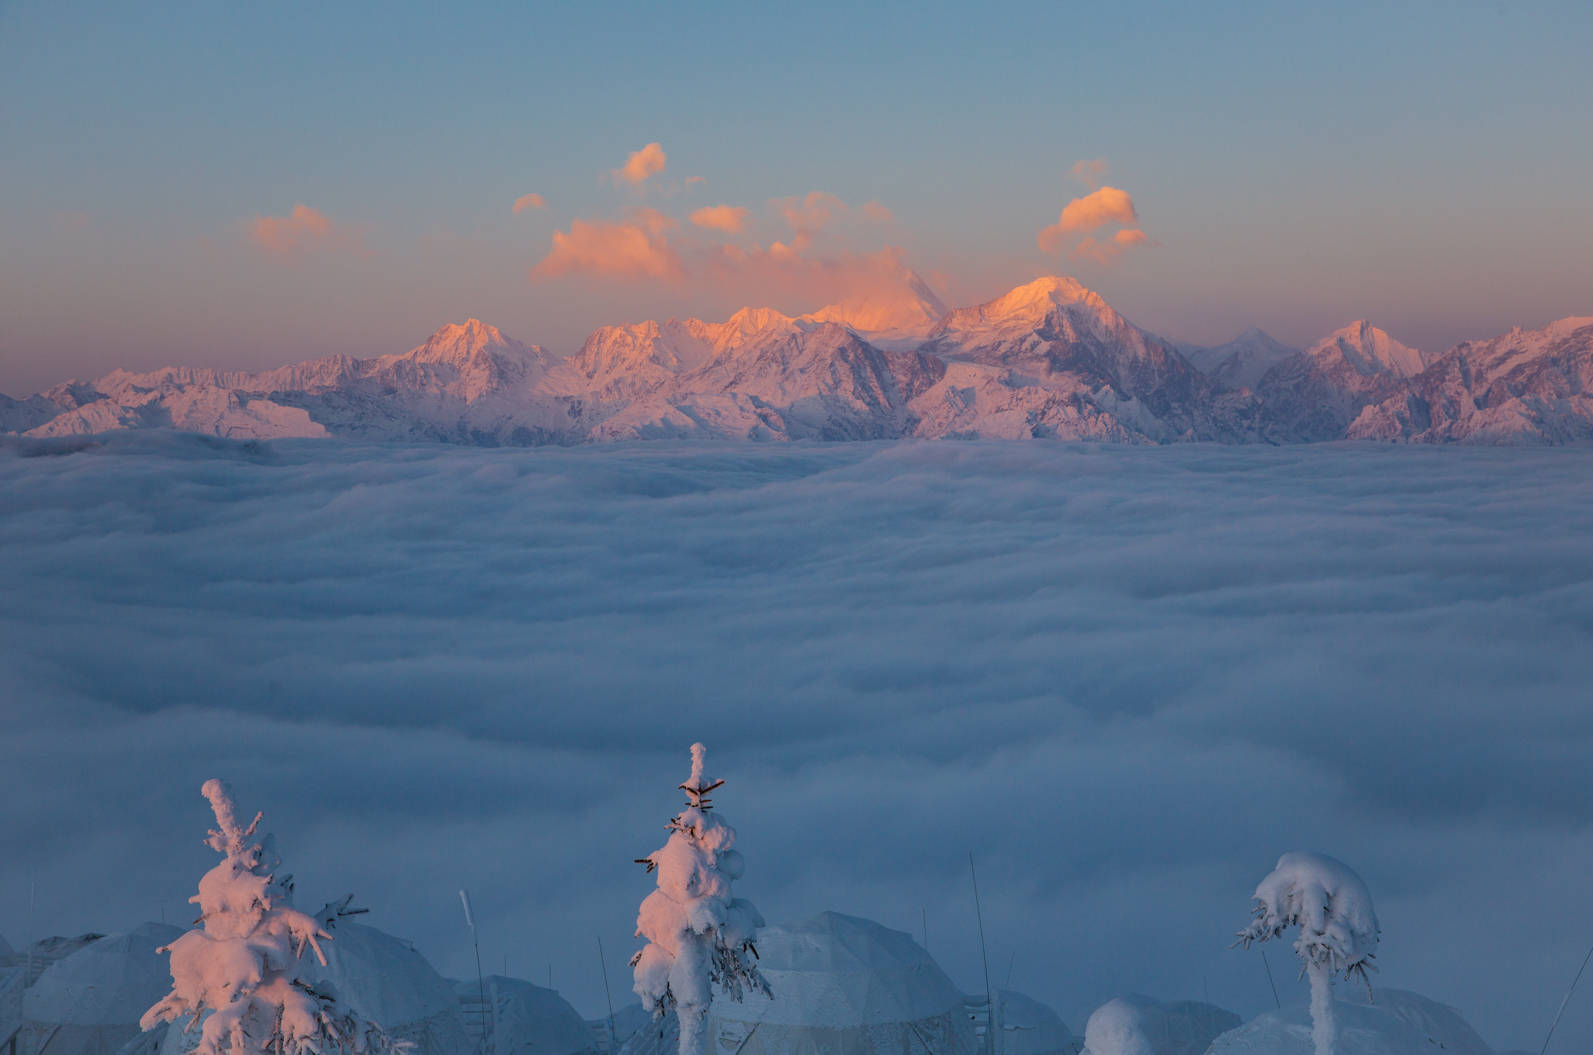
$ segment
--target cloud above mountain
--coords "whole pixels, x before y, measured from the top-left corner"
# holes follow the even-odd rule
[[[1149,243],[1144,231],[1134,227],[1138,222],[1138,213],[1132,198],[1125,190],[1110,186],[1101,186],[1090,193],[1073,199],[1064,206],[1056,223],[1042,229],[1035,238],[1039,249],[1051,253],[1069,251],[1076,257],[1105,261],[1125,249]],[[1113,225],[1122,225],[1121,229],[1109,237],[1100,237],[1098,231]]]
[[[655,209],[636,209],[624,219],[612,222],[573,220],[568,231],[554,231],[550,252],[531,270],[532,278],[551,278],[577,274],[616,278],[642,277],[666,280],[678,279],[685,273],[681,258],[669,242],[669,232],[678,227],[678,223]]]

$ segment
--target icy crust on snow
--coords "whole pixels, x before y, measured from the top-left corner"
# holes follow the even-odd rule
[[[495,1008],[496,1055],[577,1055],[595,1051],[594,1026],[606,1033],[606,1019],[590,1025],[558,992],[521,979],[492,974],[481,980],[473,978],[456,983],[453,991],[459,999],[478,1001],[482,987]],[[616,1039],[623,1041],[627,1035],[616,1026]]]
[[[1293,947],[1303,962],[1322,964],[1332,973],[1364,978],[1378,947],[1380,928],[1369,891],[1360,876],[1341,862],[1325,854],[1300,851],[1282,854],[1274,870],[1254,890],[1253,920],[1238,936],[1243,945],[1278,937],[1291,927],[1300,928]]]
[[[1139,994],[1129,994],[1108,1001],[1092,1013],[1086,1025],[1083,1055],[1202,1055],[1216,1037],[1240,1024],[1239,1016],[1216,1006],[1194,1001],[1162,1002]]]
[[[49,966],[25,994],[23,1004],[24,1018],[41,1023],[84,1025],[134,1025],[152,1005],[169,989],[170,977],[158,950],[184,933],[181,928],[159,923],[146,923],[129,932],[102,937]]]
[[[1379,988],[1373,1005],[1367,1003],[1363,992],[1352,990],[1347,999],[1334,1001],[1333,1010],[1338,1025],[1334,1055],[1493,1055],[1492,1050],[1455,1009],[1408,991]],[[1215,1038],[1209,1049],[1210,1055],[1309,1055],[1313,1051],[1312,1022],[1306,1006],[1293,1006],[1264,1014]]]

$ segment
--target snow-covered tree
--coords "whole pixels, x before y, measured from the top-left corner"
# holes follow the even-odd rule
[[[636,992],[657,1017],[675,1009],[680,1023],[679,1055],[705,1055],[707,1048],[707,1017],[716,985],[739,1002],[748,988],[770,996],[770,988],[757,967],[754,937],[764,920],[749,901],[732,897],[731,884],[745,871],[741,854],[734,849],[735,831],[714,812],[708,795],[724,782],[707,780],[704,771],[706,749],[700,742],[691,746],[692,768],[688,781],[680,786],[687,799],[685,808],[670,821],[667,844],[638,861],[657,874],[657,888],[640,903],[636,934],[648,942],[632,959]]]
[[[192,902],[200,905],[199,929],[188,931],[160,951],[169,951],[173,990],[144,1014],[140,1024],[145,1030],[186,1017],[188,1030],[198,1026],[201,1034],[193,1055],[328,1055],[342,1053],[381,1055],[407,1048],[339,1002],[334,993],[313,986],[301,976],[301,958],[307,949],[325,966],[321,945],[338,918],[360,911],[349,909],[350,897],[331,904],[314,916],[292,908],[292,876],[276,874],[280,863],[270,834],[256,838],[261,813],[246,826],[238,824],[228,786],[212,778],[202,788],[218,823],[205,842],[224,859],[202,877]]]
[[[1302,963],[1302,974],[1309,979],[1315,1055],[1332,1055],[1336,1031],[1332,1002],[1332,982],[1336,975],[1358,979],[1370,989],[1368,976],[1380,938],[1380,928],[1366,884],[1352,869],[1330,856],[1309,852],[1291,852],[1280,857],[1275,868],[1255,889],[1252,922],[1238,934],[1238,943],[1247,948],[1253,943],[1278,937],[1291,926],[1299,929],[1293,946]]]

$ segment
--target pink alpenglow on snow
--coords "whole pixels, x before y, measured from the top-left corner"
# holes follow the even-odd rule
[[[1302,971],[1310,982],[1315,1055],[1332,1055],[1336,1031],[1332,1003],[1332,982],[1335,975],[1358,979],[1370,989],[1367,974],[1379,943],[1380,928],[1366,884],[1352,869],[1330,856],[1308,852],[1290,852],[1280,857],[1273,872],[1263,879],[1254,894],[1253,921],[1238,934],[1238,944],[1248,948],[1251,943],[1279,937],[1290,926],[1299,928],[1293,947],[1302,962]]]
[[[670,821],[667,844],[639,861],[657,875],[657,888],[640,903],[636,934],[648,942],[632,959],[634,990],[657,1018],[674,1008],[680,1023],[679,1055],[706,1055],[708,1014],[716,985],[739,1002],[748,988],[771,997],[771,990],[757,967],[754,939],[764,920],[750,901],[732,896],[731,883],[745,872],[741,854],[734,849],[735,831],[714,812],[708,795],[724,783],[705,777],[705,746],[698,742],[691,746],[692,766],[690,778],[679,787],[687,796],[686,808]]]
[[[270,834],[256,838],[261,813],[246,826],[238,824],[227,785],[213,778],[202,786],[218,823],[205,842],[225,858],[200,879],[198,893],[189,900],[200,906],[202,929],[188,931],[163,949],[171,954],[172,991],[144,1014],[139,1024],[146,1032],[165,1022],[187,1019],[186,1029],[201,1028],[196,1055],[328,1055],[332,1052],[383,1055],[408,1048],[339,1003],[335,995],[317,991],[304,979],[300,961],[307,949],[325,966],[320,941],[331,939],[328,929],[337,917],[347,913],[348,898],[313,916],[291,907],[291,881],[276,876],[280,861]]]

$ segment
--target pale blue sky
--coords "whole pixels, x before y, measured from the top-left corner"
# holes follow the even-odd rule
[[[582,275],[533,283],[527,273],[573,219],[615,220],[642,203],[680,219],[704,204],[744,205],[764,224],[747,236],[762,245],[777,236],[766,201],[816,190],[888,206],[897,220],[832,249],[897,246],[957,304],[982,299],[1044,271],[1075,273],[1139,323],[1176,339],[1219,340],[1255,322],[1298,344],[1363,314],[1424,349],[1593,309],[1593,103],[1585,62],[1593,47],[1593,9],[1586,4],[1348,4],[1303,8],[1248,4],[945,4],[665,7],[654,5],[427,5],[257,6],[16,3],[0,8],[0,389],[18,394],[67,377],[173,362],[260,366],[336,352],[375,354],[405,349],[442,323],[475,314],[526,340],[569,352],[595,324],[663,314],[725,315],[745,293],[701,278],[674,283]],[[1103,264],[1040,253],[1034,238],[1083,187],[1068,175],[1077,159],[1109,161],[1109,182],[1131,193],[1152,245]],[[268,254],[246,236],[253,217],[286,215],[300,201],[329,216],[340,239],[309,254]],[[603,175],[650,140],[662,143],[670,162],[655,189],[621,190]],[[762,298],[786,310],[810,310],[807,291],[768,286]],[[513,199],[535,190],[547,209],[511,215]]]

